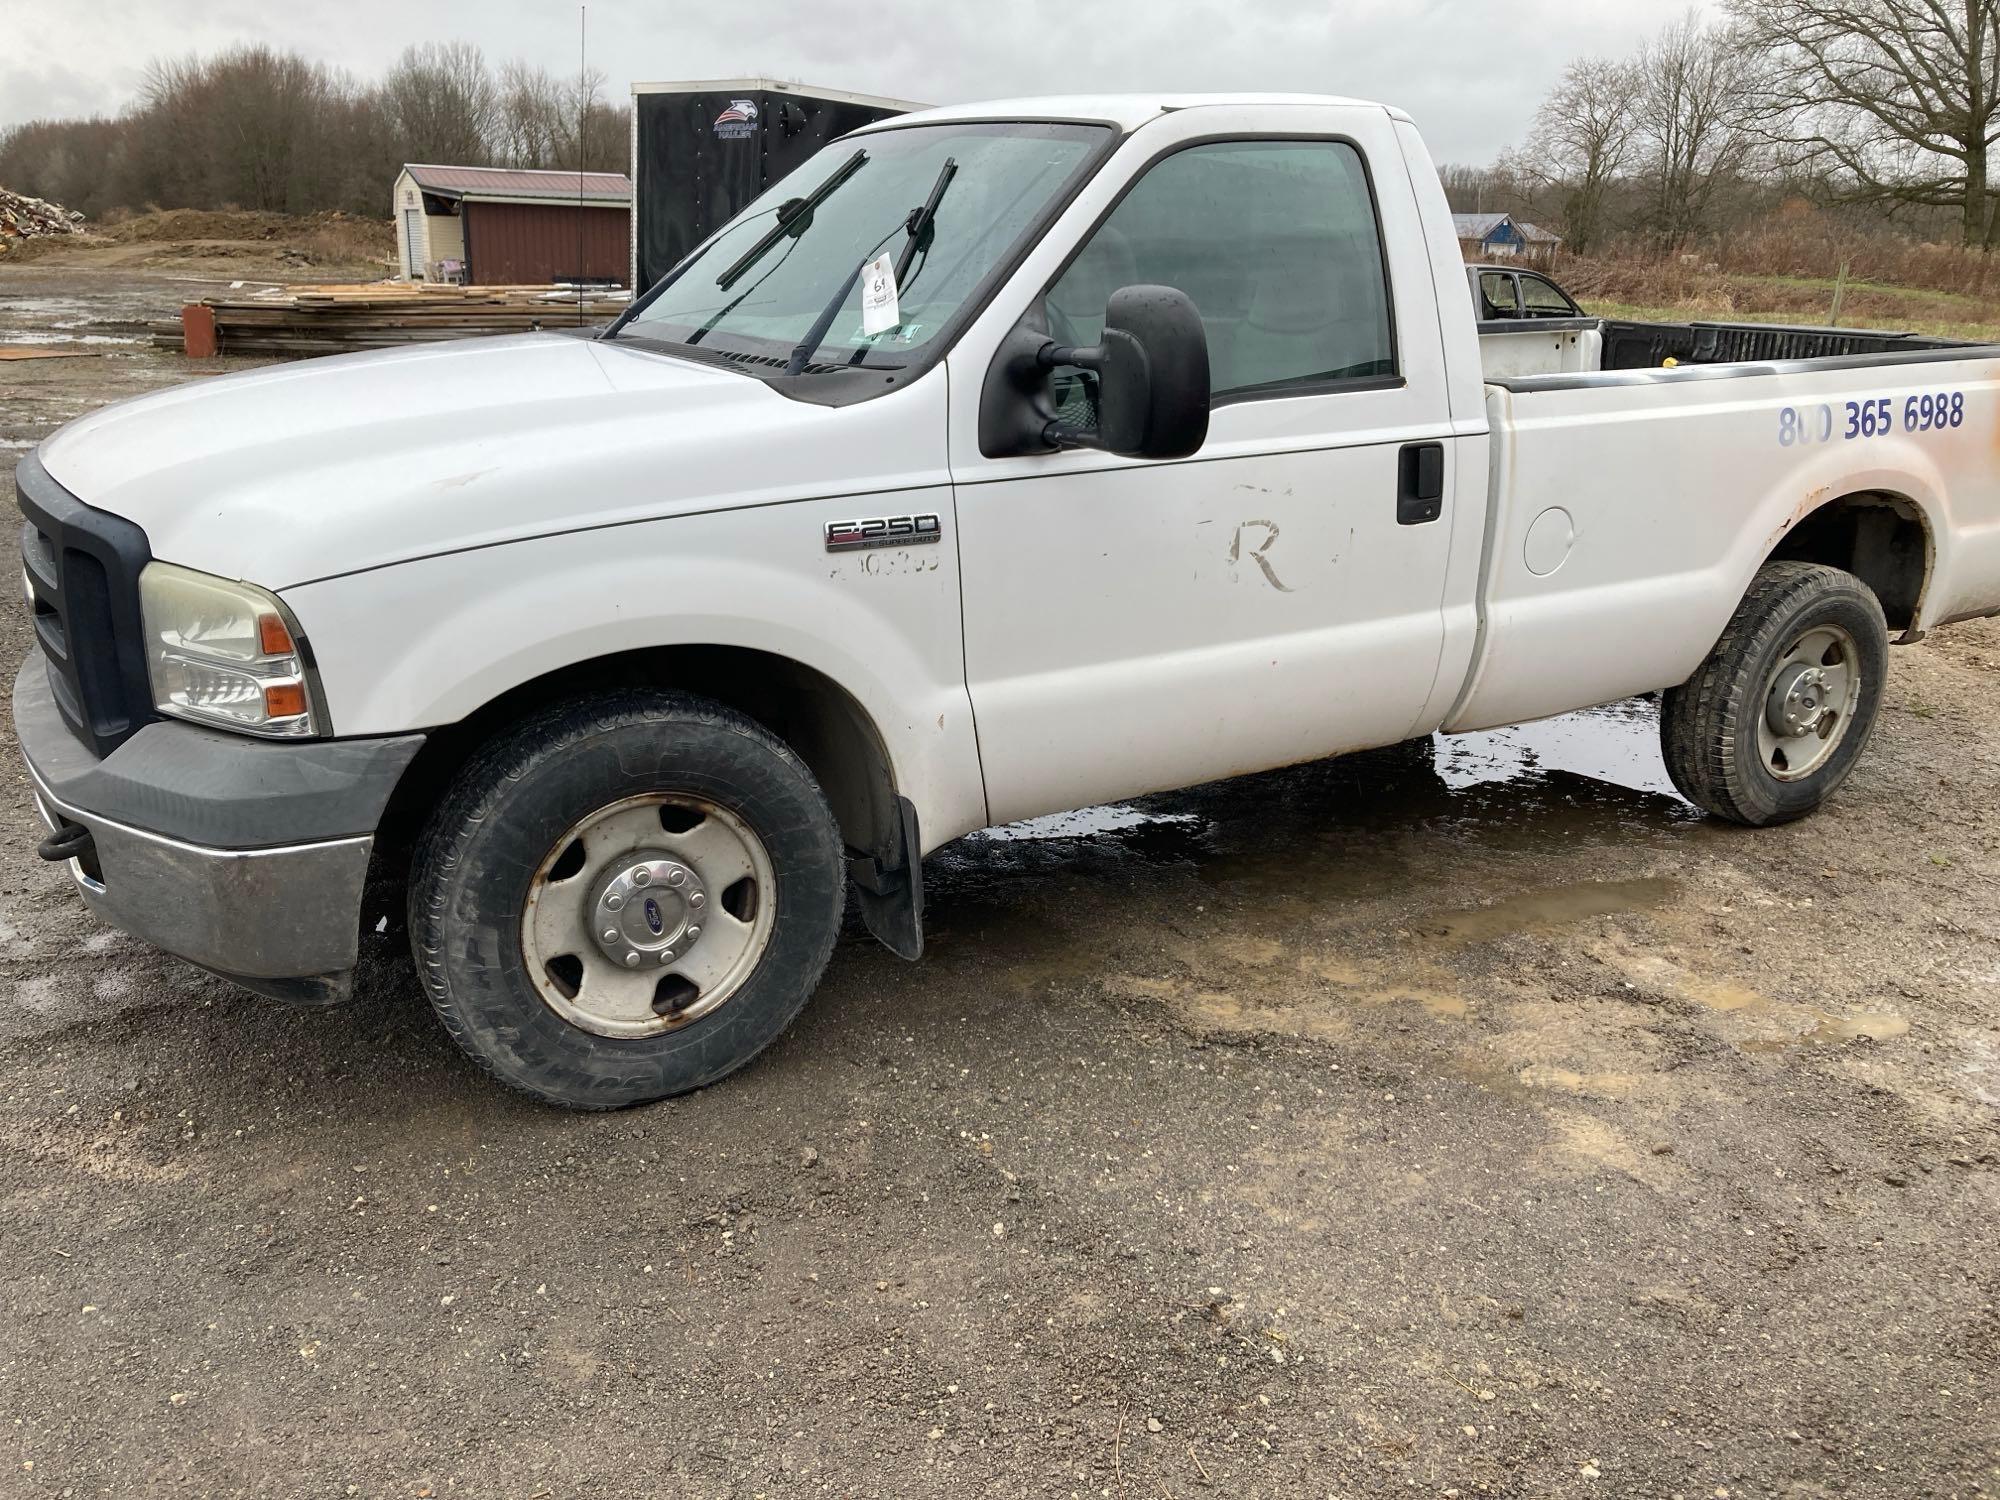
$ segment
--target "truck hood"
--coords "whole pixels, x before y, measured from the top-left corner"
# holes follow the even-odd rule
[[[158,558],[279,589],[307,581],[455,550],[702,509],[839,492],[838,465],[828,465],[825,427],[859,411],[791,401],[752,376],[614,342],[536,333],[328,358],[198,381],[105,408],[52,434],[39,451],[47,471],[82,502],[137,522]],[[941,429],[933,466],[944,468]]]

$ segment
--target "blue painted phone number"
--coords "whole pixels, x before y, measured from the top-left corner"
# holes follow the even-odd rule
[[[1831,442],[1837,436],[1843,440],[1877,437],[1897,431],[1894,398],[1884,397],[1845,403],[1843,409],[1824,403],[1813,406],[1780,408],[1778,415],[1780,447]],[[1901,431],[1919,433],[1962,427],[1965,417],[1965,395],[1960,390],[1907,396],[1901,408]]]

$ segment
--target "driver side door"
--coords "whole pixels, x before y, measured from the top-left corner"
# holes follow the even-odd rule
[[[991,346],[967,369],[954,351],[952,458],[959,536],[966,668],[992,819],[996,823],[1403,739],[1424,710],[1440,661],[1456,444],[1449,416],[1435,289],[1421,260],[1391,282],[1384,244],[1423,244],[1423,231],[1389,119],[1383,112],[1315,106],[1294,111],[1298,134],[1246,136],[1183,116],[1184,141],[1167,143],[1082,235],[1073,256],[1033,292],[1032,310],[1060,343],[1094,342],[1109,292],[1136,282],[1176,286],[1196,302],[1209,341],[1213,400],[1207,444],[1187,460],[1132,460],[1087,448],[986,459],[961,392],[978,392]],[[1067,371],[1055,386],[1067,422],[1090,421],[1093,376]],[[1442,491],[1429,505],[1408,503],[1420,465]]]

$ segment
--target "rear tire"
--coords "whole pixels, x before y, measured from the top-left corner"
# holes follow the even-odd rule
[[[1830,566],[1790,561],[1767,564],[1757,575],[1710,655],[1686,683],[1662,695],[1661,734],[1664,758],[1673,783],[1690,802],[1712,814],[1750,827],[1794,820],[1814,810],[1846,780],[1864,750],[1877,717],[1887,673],[1888,633],[1880,602],[1858,578]]]
[[[544,1102],[580,1109],[611,1109],[697,1089],[743,1066],[789,1025],[821,977],[838,931],[846,882],[842,843],[821,791],[797,754],[755,722],[727,707],[679,693],[634,690],[550,707],[489,743],[461,772],[418,841],[409,890],[409,922],[416,965],[437,1015],[457,1044],[495,1078]]]

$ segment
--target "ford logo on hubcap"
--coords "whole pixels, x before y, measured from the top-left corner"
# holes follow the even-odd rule
[[[644,903],[644,915],[651,932],[657,936],[664,932],[664,921],[659,904],[655,898],[647,897]]]

